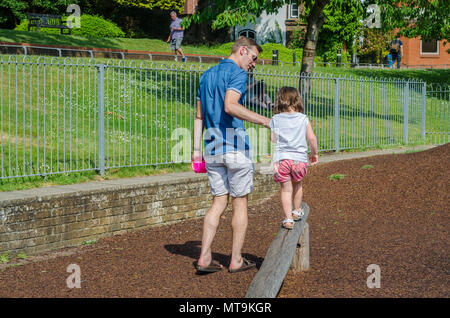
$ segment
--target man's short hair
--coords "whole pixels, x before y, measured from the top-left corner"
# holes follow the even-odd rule
[[[177,16],[177,13],[175,11],[171,11],[170,14],[170,15],[174,14],[173,15]]]
[[[256,43],[256,41],[250,38],[248,38],[244,36],[240,36],[234,43],[232,47],[231,52],[232,54],[237,52],[238,51],[240,47],[244,46],[249,47],[256,47],[259,53],[261,53],[263,50],[261,46]]]

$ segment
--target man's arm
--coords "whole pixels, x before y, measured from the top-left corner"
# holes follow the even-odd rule
[[[227,90],[226,92],[224,104],[224,109],[227,114],[231,116],[236,117],[242,120],[261,125],[270,128],[269,125],[270,119],[266,117],[249,110],[240,104],[239,103],[239,99],[241,95],[237,92],[233,90]]]
[[[201,147],[203,128],[203,121],[202,114],[201,101],[197,99],[197,107],[196,116],[194,122],[194,148],[193,157],[194,161],[198,161],[200,160],[202,156]]]

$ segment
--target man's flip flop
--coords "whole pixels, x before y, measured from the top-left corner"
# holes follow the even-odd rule
[[[218,262],[214,260],[212,260],[210,264],[207,266],[199,266],[197,262],[195,262],[195,268],[196,268],[198,272],[202,272],[209,273],[218,272],[222,270],[223,268],[223,266]]]
[[[229,269],[227,270],[231,273],[235,273],[245,271],[256,267],[256,263],[251,261],[244,258],[243,257],[243,262],[241,267],[236,269]]]

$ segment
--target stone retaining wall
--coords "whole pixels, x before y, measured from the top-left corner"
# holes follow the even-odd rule
[[[203,216],[211,204],[212,200],[206,175],[197,175],[191,172],[166,175],[91,183],[0,193],[0,253],[9,252],[12,257],[19,252],[31,254],[80,245],[84,241],[92,240],[154,226],[166,225]],[[255,173],[254,184],[254,191],[249,197],[249,205],[257,204],[275,194],[279,188],[270,175]]]

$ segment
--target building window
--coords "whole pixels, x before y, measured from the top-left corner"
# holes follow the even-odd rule
[[[299,16],[298,4],[294,3],[289,5],[289,18],[298,18]]]
[[[421,40],[421,54],[439,54],[439,42],[435,40],[429,41],[425,41]]]
[[[245,30],[241,30],[238,34],[238,36],[244,36],[251,39],[255,40],[256,36],[255,31],[248,29],[243,29]]]

